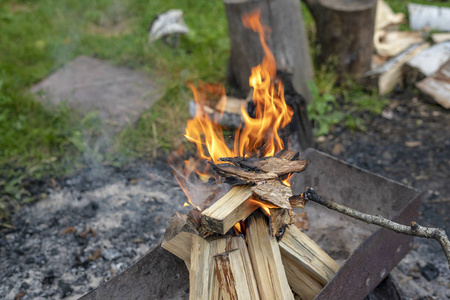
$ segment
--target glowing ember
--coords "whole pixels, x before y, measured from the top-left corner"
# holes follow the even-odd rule
[[[195,117],[187,122],[185,137],[190,141],[196,144],[198,159],[186,161],[184,170],[175,174],[178,181],[187,195],[192,200],[191,189],[187,187],[187,179],[193,171],[205,178],[209,177],[209,171],[204,163],[206,159],[217,164],[222,162],[218,160],[223,157],[233,157],[237,156],[248,157],[261,157],[272,156],[277,152],[284,149],[284,144],[278,133],[279,129],[284,128],[292,119],[293,111],[286,103],[284,99],[284,90],[280,81],[275,87],[274,82],[276,74],[276,66],[275,59],[265,41],[265,33],[269,30],[260,23],[260,11],[243,16],[243,22],[244,26],[251,29],[259,34],[260,39],[265,56],[261,64],[253,68],[249,80],[249,84],[253,89],[252,99],[255,104],[255,118],[251,117],[243,107],[240,108],[245,124],[234,133],[233,147],[229,148],[224,137],[222,126],[212,122],[204,106],[215,107],[214,103],[226,95],[223,85],[199,83],[198,89],[192,84],[188,84],[192,91],[197,105],[197,111]],[[288,186],[287,178],[284,182]],[[191,204],[195,206],[190,200]]]

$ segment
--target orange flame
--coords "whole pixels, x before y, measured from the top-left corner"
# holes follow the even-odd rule
[[[291,173],[292,174],[288,174],[286,178],[282,180],[282,183],[286,186],[290,187],[291,185],[290,179],[292,178],[293,174]]]
[[[223,105],[215,105],[216,100],[225,97],[225,90],[222,85],[200,83],[198,88],[189,82],[188,85],[192,91],[196,102],[197,111],[195,117],[187,122],[185,137],[196,145],[198,157],[201,159],[221,163],[218,158],[239,156],[246,157],[256,156],[260,157],[271,156],[284,148],[284,144],[278,133],[279,129],[284,128],[292,119],[293,111],[286,103],[284,99],[284,91],[281,81],[275,87],[274,82],[276,75],[276,65],[274,56],[266,43],[265,34],[269,29],[261,24],[259,11],[242,16],[244,26],[258,33],[265,56],[260,64],[252,69],[248,84],[253,88],[252,99],[255,104],[255,118],[251,117],[242,105],[241,110],[244,122],[243,128],[237,129],[234,135],[233,147],[229,147],[223,135],[223,128],[210,119],[206,106],[213,107],[221,106],[223,111]],[[183,172],[187,178],[193,170],[191,164],[187,163]],[[204,169],[200,174],[205,175]]]
[[[255,118],[250,117],[243,106],[241,110],[245,122],[244,127],[235,132],[234,148],[230,149],[224,139],[221,126],[212,122],[204,108],[205,101],[204,96],[204,91],[210,91],[221,96],[226,91],[217,87],[200,83],[199,89],[189,84],[197,104],[197,112],[194,118],[188,121],[185,137],[196,144],[199,156],[204,159],[209,159],[218,164],[218,159],[222,157],[245,156],[272,156],[278,151],[284,148],[283,142],[278,134],[278,130],[288,125],[292,118],[294,112],[286,103],[284,99],[284,91],[281,82],[275,88],[273,81],[276,75],[276,66],[275,59],[265,41],[264,28],[259,21],[260,11],[243,16],[244,26],[249,27],[259,34],[265,56],[261,64],[253,68],[248,82],[253,89],[253,100],[256,105]],[[258,153],[264,144],[264,153]]]
[[[250,204],[254,205],[259,207],[263,212],[264,213],[269,216],[271,215],[270,208],[279,208],[279,207],[275,205],[268,202],[262,202],[256,199],[252,198],[248,200]]]

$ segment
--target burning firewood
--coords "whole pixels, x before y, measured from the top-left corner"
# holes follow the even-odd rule
[[[291,207],[289,199],[293,196],[291,188],[282,184],[280,181],[268,181],[270,182],[265,182],[252,187],[252,191],[255,196],[259,199],[273,204],[278,207],[282,208],[291,209]]]
[[[261,299],[294,299],[291,289],[302,299],[313,299],[339,268],[338,264],[332,259],[316,244],[297,228],[293,224],[296,218],[291,206],[303,207],[306,201],[303,195],[293,196],[291,188],[280,181],[286,175],[305,170],[310,162],[298,160],[299,154],[293,151],[283,151],[274,156],[275,161],[282,161],[288,166],[276,166],[277,170],[294,170],[290,172],[271,172],[275,176],[257,182],[253,180],[262,174],[269,174],[260,169],[269,164],[272,158],[260,159],[226,158],[237,165],[225,164],[241,171],[234,174],[239,181],[247,184],[232,186],[230,190],[221,197],[214,192],[202,203],[185,215],[178,213],[171,218],[163,242],[163,247],[185,261],[190,271],[191,290],[190,295],[191,299],[259,299],[258,294]],[[224,164],[217,164],[218,169],[222,170]],[[253,177],[238,175],[243,172]],[[241,233],[245,236],[246,243],[242,237]]]
[[[227,237],[223,237],[216,239],[210,241],[201,237],[195,235],[192,240],[191,253],[191,265],[189,270],[190,274],[189,279],[190,283],[189,298],[192,299],[221,299],[220,290],[218,284],[217,277],[215,276],[213,267],[214,261],[213,256],[226,251],[226,243]]]
[[[226,177],[231,177],[239,180],[239,179],[253,183],[262,182],[269,180],[273,180],[278,177],[275,173],[269,172],[271,173],[256,173],[252,171],[249,171],[231,164],[226,163],[218,165],[214,164],[215,163],[210,162],[210,164],[215,171],[220,175]]]
[[[253,270],[247,247],[243,238],[239,237],[232,237],[230,247],[231,245],[232,250],[214,256],[215,268],[218,283],[221,291],[221,295],[224,300],[231,299],[248,299],[255,300],[260,299],[256,281]]]
[[[198,89],[191,85],[198,108],[194,118],[188,121],[185,137],[196,145],[199,157],[187,161],[184,169],[175,169],[176,178],[188,196],[188,203],[194,208],[185,216],[178,214],[171,218],[162,246],[185,261],[190,273],[190,299],[294,299],[293,289],[303,299],[313,299],[333,274],[337,265],[315,244],[291,228],[296,219],[292,207],[304,207],[305,198],[293,195],[289,182],[291,175],[305,171],[310,162],[300,159],[298,152],[285,150],[281,132],[291,122],[294,112],[285,102],[282,83],[275,80],[276,72],[275,60],[264,40],[264,32],[257,23],[258,14],[249,15],[253,23],[252,28],[259,33],[266,57],[260,66],[253,68],[250,81],[253,91],[251,117],[242,107],[243,126],[234,132],[234,149],[229,148],[230,140],[226,140],[221,126],[212,122],[207,111],[200,105],[206,101],[203,93],[221,95],[221,99],[225,99],[224,88],[218,85],[204,85]],[[201,179],[210,178],[195,184],[188,179],[196,178],[195,172]],[[329,263],[331,267],[326,267],[323,263]]]
[[[216,171],[222,174],[239,178],[262,181],[276,178],[273,174],[280,176],[286,175],[290,173],[298,173],[306,169],[310,162],[306,160],[291,160],[275,157],[266,157],[261,159],[253,158],[245,159],[247,158],[237,157],[231,158],[225,157],[227,158],[222,158],[218,161],[224,161],[231,162],[235,168],[230,168],[230,164],[212,164]],[[259,177],[256,175],[250,176],[247,174],[252,172],[252,171],[259,175],[260,174],[270,174],[270,178],[265,176]]]
[[[162,247],[183,260],[188,268],[189,270],[191,262],[190,260],[191,254],[191,248],[193,235],[199,234],[196,232],[186,224],[187,216],[180,213],[175,213],[169,220],[169,224],[166,230],[163,242],[162,243]]]
[[[230,191],[211,206],[201,213],[201,224],[204,229],[208,231],[223,234],[227,232],[238,222],[246,218],[259,207],[253,201],[249,201],[249,199],[252,194],[252,190],[250,185],[244,185],[242,186],[235,186]]]
[[[286,230],[280,243],[280,247],[283,259],[288,259],[292,262],[289,265],[290,268],[299,268],[304,270],[308,274],[319,282],[323,286],[328,283],[340,267],[331,257],[327,254],[313,241],[305,234],[301,232],[298,228],[293,225],[289,225]],[[294,284],[293,286],[298,286]]]
[[[259,292],[261,299],[294,299],[288,283],[285,271],[282,262],[280,250],[277,241],[273,238],[269,232],[269,227],[263,215],[259,213],[256,213],[249,218],[246,236],[250,256],[258,285]]]

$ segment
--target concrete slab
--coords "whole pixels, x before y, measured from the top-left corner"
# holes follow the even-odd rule
[[[78,110],[83,114],[95,110],[99,112],[99,116],[104,122],[107,128],[117,132],[124,128],[128,124],[136,122],[143,111],[150,108],[159,95],[159,90],[148,74],[123,67],[114,66],[108,62],[85,56],[80,56],[52,74],[30,89],[32,93],[36,93],[39,101],[58,104],[66,100],[68,106]]]

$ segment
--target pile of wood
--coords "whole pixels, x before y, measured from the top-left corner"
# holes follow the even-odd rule
[[[379,94],[383,95],[389,92],[396,86],[415,86],[445,108],[450,109],[450,76],[447,70],[450,63],[450,33],[439,33],[429,34],[429,30],[449,31],[447,16],[450,16],[450,9],[424,5],[408,4],[410,27],[415,31],[399,31],[397,25],[405,21],[404,15],[400,13],[394,14],[392,10],[383,0],[378,1],[374,38],[374,44],[376,52],[373,58],[372,70],[366,73],[364,82],[367,86],[377,89]],[[432,45],[425,40],[431,36]]]
[[[316,244],[294,225],[295,215],[291,208],[304,206],[305,201],[302,195],[294,196],[290,187],[281,182],[292,174],[304,171],[310,162],[299,158],[298,152],[284,150],[274,156],[260,159],[252,158],[224,158],[221,164],[211,164],[212,168],[229,182],[233,182],[232,188],[223,196],[217,197],[213,194],[198,207],[193,209],[186,215],[177,212],[169,221],[162,247],[184,260],[190,273],[190,299],[294,299],[295,295],[303,299],[313,299],[334,275],[340,266]]]

